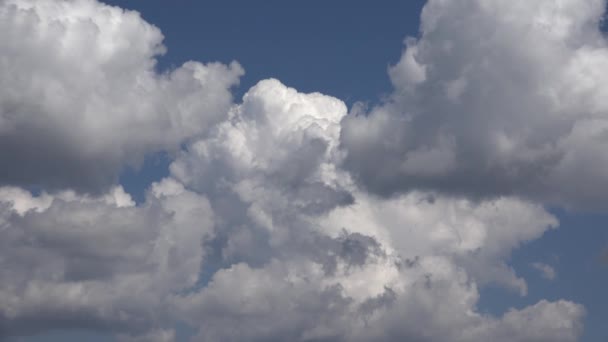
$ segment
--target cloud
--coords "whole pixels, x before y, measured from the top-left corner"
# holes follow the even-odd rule
[[[123,334],[117,336],[117,341],[120,342],[171,342],[176,340],[176,335],[174,330],[153,330],[153,331],[139,335],[133,335]]]
[[[465,2],[430,1],[423,15],[423,38],[411,44],[391,75],[398,90],[390,103],[374,109],[369,117],[351,116],[342,100],[317,93],[304,94],[273,79],[261,81],[246,92],[241,103],[232,104],[229,89],[243,72],[239,66],[190,62],[171,72],[159,73],[154,70],[155,56],[162,52],[161,33],[135,14],[89,0],[59,1],[5,1],[0,6],[0,28],[6,33],[0,40],[7,57],[1,60],[0,71],[13,86],[0,89],[0,137],[9,157],[0,192],[0,339],[42,333],[60,328],[109,332],[122,341],[175,341],[179,325],[194,329],[193,341],[521,341],[574,342],[581,334],[585,308],[568,300],[544,301],[497,316],[478,311],[480,288],[493,283],[525,295],[528,285],[506,262],[513,250],[559,224],[543,205],[517,196],[459,198],[423,188],[382,198],[367,189],[383,193],[374,181],[388,184],[404,174],[394,166],[411,129],[421,136],[435,129],[396,112],[414,98],[420,109],[429,103],[418,88],[453,69],[435,70],[436,33],[460,35],[441,14],[448,10],[465,15],[505,13],[517,14],[498,26],[495,48],[508,43],[506,27],[518,33],[519,12],[508,12],[525,3]],[[136,205],[114,179],[121,168],[156,150],[173,150],[170,176],[149,186],[144,203]],[[429,173],[429,177],[448,176],[462,156],[453,154],[453,137],[428,136],[429,145],[408,155],[407,173]],[[550,22],[558,41],[575,30],[566,18],[587,18],[594,8],[586,12],[566,0],[570,7],[562,20]],[[462,79],[445,86],[450,101],[464,101],[472,80]],[[468,51],[469,46],[457,43],[448,50]],[[446,118],[446,131],[460,126]],[[531,9],[544,13],[546,1]],[[589,28],[580,27],[581,37],[588,37]],[[36,196],[25,188],[42,187]],[[376,163],[362,169],[361,160]],[[493,75],[482,73],[478,81]]]
[[[481,1],[477,0],[453,1],[430,0],[423,10],[419,38],[408,38],[401,60],[389,72],[395,91],[384,104],[368,109],[360,107],[344,119],[341,143],[347,154],[345,165],[368,190],[385,196],[413,190],[435,190],[443,193],[485,198],[513,195],[557,205],[587,209],[600,209],[607,198],[604,189],[608,179],[602,171],[608,161],[603,152],[606,148],[607,81],[600,71],[606,69],[608,46],[599,28],[606,7],[603,0],[579,1]]]
[[[530,264],[530,266],[539,271],[542,277],[548,280],[553,280],[557,277],[557,273],[555,269],[551,266],[540,262],[535,262]]]
[[[204,64],[189,61],[177,69],[161,73],[156,71],[156,58],[165,51],[160,30],[144,21],[136,12],[126,11],[90,0],[58,1],[7,0],[0,3],[0,50],[3,56],[0,66],[0,153],[3,157],[3,166],[0,172],[0,184],[34,187],[50,190],[74,189],[83,192],[100,194],[116,183],[118,174],[127,165],[138,166],[146,154],[159,151],[175,151],[183,143],[206,132],[209,127],[223,119],[231,100],[230,87],[236,84],[243,70],[236,62],[228,66],[217,63]]]
[[[526,282],[504,263],[513,249],[555,227],[558,222],[539,205],[511,198],[479,202],[415,193],[386,200],[367,194],[338,166],[342,156],[339,148],[340,122],[346,114],[344,105],[338,100],[318,94],[301,94],[275,80],[265,80],[250,89],[240,105],[235,106],[228,121],[219,125],[208,137],[195,142],[171,164],[172,175],[186,186],[207,195],[216,215],[216,238],[204,244],[216,257],[203,262],[203,269],[212,270],[203,288],[176,299],[176,312],[199,331],[195,340],[255,341],[310,340],[334,341],[403,340],[440,341],[479,341],[491,339],[515,340],[574,341],[580,333],[584,308],[571,302],[540,303],[520,311],[514,310],[500,318],[477,313],[478,287],[492,282],[525,295]],[[539,325],[524,331],[514,326],[528,314],[554,316],[555,320],[539,320]],[[320,146],[303,154],[303,146]],[[292,176],[293,168],[284,166],[296,164],[297,177]],[[328,193],[349,195],[333,196],[322,195]],[[569,324],[553,325],[560,320]]]
[[[227,120],[212,128],[207,136],[192,142],[171,165],[172,176],[150,187],[145,202],[137,207],[119,186],[99,196],[81,195],[71,191],[35,196],[16,187],[0,190],[3,277],[0,282],[0,330],[4,336],[41,333],[50,329],[90,329],[115,333],[124,341],[173,341],[175,324],[182,322],[197,331],[194,340],[254,341],[291,340],[360,341],[374,340],[469,341],[502,340],[575,341],[581,332],[584,307],[567,301],[545,302],[498,317],[477,313],[478,287],[491,282],[525,293],[525,282],[503,263],[513,249],[556,225],[555,219],[540,206],[512,198],[479,203],[416,192],[388,200],[368,195],[338,166],[340,123],[347,110],[340,100],[319,94],[303,94],[274,80],[263,81],[248,91],[242,103],[233,107]],[[531,316],[533,324],[521,329]]]
[[[467,271],[480,285],[495,284],[519,292],[522,296],[528,292],[525,280],[516,276],[514,270],[507,266],[505,262],[511,252],[522,244],[540,237],[544,232],[557,226],[557,220],[540,206],[519,200],[506,198],[478,203],[473,201],[436,197],[430,202],[426,193],[413,193],[406,196],[385,200],[379,200],[368,195],[358,194],[355,205],[336,209],[322,220],[323,228],[329,230],[333,227],[350,227],[355,231],[376,236],[383,243],[391,245],[402,258],[413,260],[422,255],[440,255],[448,258]]]
[[[5,335],[31,334],[49,329],[75,329],[82,328],[136,331],[149,328],[150,322],[163,321],[167,296],[173,292],[187,289],[196,283],[203,251],[200,247],[203,237],[212,233],[213,215],[207,200],[167,180],[155,185],[150,192],[145,205],[137,207],[124,202],[122,189],[113,192],[120,195],[90,198],[70,193],[40,196],[50,200],[42,205],[37,204],[38,199],[23,191],[12,191],[1,198],[2,254],[0,261],[3,270],[0,283],[0,331]],[[23,204],[18,210],[14,203],[31,203],[26,211]]]

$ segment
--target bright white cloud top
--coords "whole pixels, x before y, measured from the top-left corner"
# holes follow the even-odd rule
[[[243,72],[240,66],[190,62],[165,74],[155,71],[155,59],[163,50],[161,32],[136,14],[89,0],[1,0],[0,4],[0,152],[4,161],[0,179],[0,339],[59,329],[88,329],[113,333],[123,341],[174,341],[178,323],[195,329],[194,341],[469,341],[572,342],[581,335],[585,307],[566,300],[546,301],[496,317],[478,311],[480,287],[497,284],[525,296],[528,284],[506,264],[512,250],[558,226],[557,220],[542,207],[546,203],[588,208],[600,207],[605,199],[607,84],[600,71],[608,68],[608,47],[597,26],[606,6],[603,0],[429,1],[422,15],[421,38],[409,40],[400,62],[389,70],[396,91],[387,102],[365,113],[357,108],[352,114],[341,100],[318,93],[304,94],[273,79],[260,81],[236,104],[229,91]],[[116,182],[120,170],[157,151],[173,151],[169,177],[150,186],[143,204],[136,205]],[[548,278],[555,278],[555,270],[541,263],[533,265]],[[44,190],[37,196],[25,190],[33,186]]]

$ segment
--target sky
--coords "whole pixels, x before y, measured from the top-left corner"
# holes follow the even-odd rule
[[[605,0],[476,0],[284,2],[264,1],[4,0],[0,7],[0,265],[0,340],[20,342],[57,341],[141,342],[198,341],[447,341],[591,342],[607,340],[608,287],[608,176],[603,171],[608,165],[608,77],[608,45],[603,29]]]

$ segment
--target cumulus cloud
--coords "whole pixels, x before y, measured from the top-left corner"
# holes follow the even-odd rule
[[[0,177],[0,236],[0,339],[61,329],[92,330],[113,333],[119,341],[175,341],[179,335],[176,327],[185,325],[194,331],[193,341],[529,341],[574,342],[580,337],[585,308],[568,300],[544,301],[497,316],[479,312],[479,288],[494,283],[525,296],[528,284],[506,263],[513,250],[559,224],[541,204],[516,196],[458,198],[408,185],[418,174],[445,179],[447,189],[455,189],[451,172],[465,161],[460,153],[491,149],[481,131],[494,134],[505,110],[485,116],[471,110],[460,121],[426,108],[431,104],[445,110],[442,92],[435,104],[422,90],[442,84],[446,99],[472,107],[470,87],[504,72],[475,74],[478,60],[471,67],[473,78],[460,78],[460,61],[448,53],[486,53],[490,67],[496,55],[536,62],[534,53],[506,39],[509,28],[516,37],[521,27],[518,5],[545,14],[555,39],[545,45],[589,39],[594,29],[575,25],[592,17],[594,1],[587,10],[567,0],[558,3],[568,10],[547,12],[548,2],[522,2],[430,1],[423,15],[423,37],[410,43],[401,62],[390,71],[397,90],[390,103],[374,109],[369,116],[351,116],[342,100],[317,93],[304,94],[272,78],[250,88],[239,104],[232,104],[229,89],[243,72],[238,65],[189,63],[168,73],[155,72],[155,56],[162,52],[161,33],[135,14],[89,0],[57,1],[8,0],[0,3],[0,48],[6,52],[0,60],[0,111],[0,151],[6,150],[8,165]],[[170,176],[149,186],[144,203],[137,205],[114,180],[119,169],[157,150],[173,150]],[[487,44],[471,51],[472,28],[464,18],[478,15],[481,23],[497,19],[498,12],[507,14]],[[508,134],[516,134],[527,116],[543,131],[546,111],[519,112]],[[463,145],[458,129],[478,120],[484,121],[471,129],[480,145]],[[525,89],[488,86],[488,97],[479,98],[479,107],[506,89],[523,96]],[[367,191],[385,192],[387,183],[409,191],[386,198]],[[517,103],[522,109],[545,108],[533,101]],[[410,104],[422,114],[398,114]],[[518,161],[536,162],[536,149]],[[491,155],[481,153],[469,167],[486,160]],[[34,195],[25,186],[40,185],[42,193]],[[442,34],[463,40],[442,44]],[[544,184],[538,196],[548,196],[551,183]],[[588,42],[590,50],[601,42],[600,36]],[[440,130],[432,125],[433,119],[446,121]],[[449,63],[441,57],[441,46],[446,46]],[[543,132],[540,144],[556,136]],[[428,143],[408,150],[424,136]],[[448,77],[454,82],[440,83],[440,77]],[[565,18],[551,22],[560,12]]]
[[[187,187],[206,193],[217,216],[216,238],[204,244],[216,257],[203,262],[203,269],[213,269],[203,288],[176,299],[176,310],[191,326],[200,328],[195,340],[256,341],[311,340],[335,341],[402,340],[439,341],[481,341],[493,338],[507,340],[575,341],[581,331],[582,307],[571,302],[540,303],[533,307],[512,311],[501,318],[477,313],[478,287],[493,283],[526,294],[526,282],[504,263],[512,249],[556,226],[557,221],[540,206],[516,199],[507,198],[479,203],[420,193],[414,193],[391,199],[381,199],[364,193],[338,164],[342,155],[338,145],[340,121],[346,113],[341,101],[318,94],[301,94],[275,80],[265,80],[253,87],[245,96],[242,104],[234,107],[228,121],[220,125],[206,138],[194,143],[178,157],[171,167],[172,175]],[[538,325],[518,330],[527,315],[539,316]],[[298,177],[285,177],[294,169],[284,166],[296,164]],[[303,154],[303,147],[316,145],[320,146]]]
[[[81,192],[102,193],[115,183],[118,175],[125,165],[138,166],[145,154],[160,151],[175,151],[185,140],[202,135],[211,125],[222,120],[231,101],[230,87],[236,84],[243,71],[239,65],[205,64],[189,62],[174,70],[160,73],[155,70],[156,57],[164,52],[160,30],[144,21],[137,13],[105,5],[92,0],[9,0],[0,2],[0,53],[0,153],[3,157],[3,166],[0,171],[0,184],[39,187],[45,189],[75,189]]]
[[[206,198],[188,191],[173,182],[167,180],[152,186],[145,205],[136,208],[119,187],[112,194],[95,198],[83,197],[72,192],[34,197],[24,191],[2,189],[0,219],[2,252],[0,262],[3,271],[0,277],[0,331],[2,335],[32,334],[49,329],[78,329],[83,328],[135,332],[148,329],[151,323],[166,321],[166,300],[171,293],[185,290],[195,285],[203,253],[201,248],[202,238],[212,233],[213,214]]]
[[[2,278],[0,290],[2,334],[8,336],[37,333],[52,329],[84,328],[116,333],[121,341],[175,341],[175,324],[180,321],[196,330],[195,341],[248,341],[291,340],[358,341],[378,340],[463,341],[507,340],[528,341],[575,341],[580,333],[584,307],[567,301],[545,302],[498,317],[477,313],[478,287],[493,282],[525,293],[525,282],[503,263],[511,250],[556,225],[555,219],[538,205],[511,198],[480,203],[415,193],[387,200],[365,194],[338,165],[340,124],[347,110],[340,100],[319,94],[302,94],[274,80],[266,80],[253,87],[245,96],[242,104],[233,107],[227,120],[213,128],[209,135],[191,143],[171,165],[171,177],[151,186],[145,202],[137,207],[119,186],[99,196],[80,195],[71,191],[34,196],[18,188],[2,188]]]
[[[514,195],[559,205],[590,209],[602,207],[606,198],[604,189],[608,183],[604,170],[607,164],[605,139],[608,84],[602,72],[608,65],[608,45],[599,27],[605,8],[604,0],[481,1],[477,0],[453,1],[430,0],[423,10],[419,39],[406,39],[406,48],[399,62],[388,70],[395,89],[387,103],[367,110],[361,107],[344,120],[341,142],[347,152],[346,165],[366,188],[378,194],[389,195],[414,189],[422,189],[480,198]]]

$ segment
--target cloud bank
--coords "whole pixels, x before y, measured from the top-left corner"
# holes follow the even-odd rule
[[[553,204],[583,209],[604,209],[608,179],[602,170],[606,167],[606,121],[608,83],[602,72],[608,64],[608,44],[599,28],[606,4],[603,0],[492,1],[467,0],[463,1],[429,1],[422,12],[420,37],[406,40],[406,48],[399,62],[388,70],[395,90],[386,104],[366,110],[362,109],[345,120],[341,143],[349,153],[345,164],[369,190],[382,195],[389,195],[414,189],[433,190],[444,193],[485,198],[507,195],[514,195]]]
[[[409,41],[400,62],[389,70],[396,91],[387,102],[375,108],[349,110],[341,100],[318,93],[304,94],[273,79],[259,81],[235,104],[229,91],[243,72],[240,65],[190,62],[170,72],[156,72],[154,59],[163,52],[161,32],[136,14],[90,0],[58,1],[8,0],[0,3],[0,52],[0,148],[6,164],[0,175],[0,338],[37,334],[59,329],[83,329],[114,334],[119,341],[176,341],[176,326],[189,326],[193,341],[471,341],[571,342],[581,336],[585,307],[567,300],[544,301],[497,316],[478,311],[480,289],[492,283],[525,296],[528,284],[506,263],[513,250],[558,226],[557,219],[544,209],[544,203],[591,208],[602,199],[601,185],[603,105],[601,69],[606,45],[598,28],[604,1],[429,1],[422,15],[421,38]],[[115,180],[121,169],[156,151],[173,151],[169,177],[150,185],[144,203],[137,205]],[[43,190],[35,195],[27,190],[32,186]]]

